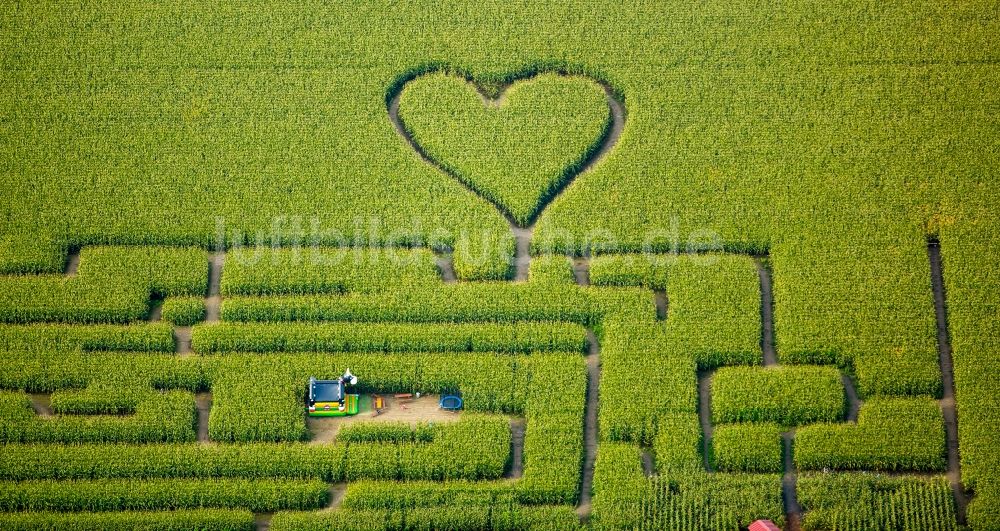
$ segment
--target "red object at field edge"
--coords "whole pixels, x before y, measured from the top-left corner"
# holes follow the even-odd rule
[[[781,531],[781,529],[777,526],[770,520],[758,520],[749,525],[748,531]]]

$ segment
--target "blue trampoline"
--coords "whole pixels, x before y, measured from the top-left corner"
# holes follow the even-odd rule
[[[441,398],[439,404],[440,408],[445,410],[452,411],[456,411],[462,409],[463,405],[463,400],[459,396],[451,395],[446,395]]]

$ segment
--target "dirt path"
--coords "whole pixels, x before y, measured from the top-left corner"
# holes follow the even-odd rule
[[[652,452],[647,448],[641,448],[641,461],[644,475],[647,477],[651,477],[655,475],[655,460]]]
[[[505,473],[504,477],[512,479],[520,478],[523,474],[523,455],[524,441],[526,426],[526,420],[520,417],[510,419],[511,439],[511,458],[509,466]]]
[[[573,261],[573,272],[576,283],[581,286],[590,286],[589,260],[584,258],[580,258]]]
[[[862,403],[857,392],[857,390],[853,380],[850,376],[842,372],[841,377],[848,403],[848,408],[846,418],[848,422],[856,423],[858,418],[859,411],[861,407]]]
[[[47,393],[29,393],[29,398],[32,408],[39,417],[46,418],[52,417],[53,413],[50,406],[51,395]]]
[[[765,261],[768,257],[756,256],[754,260],[759,278],[761,298],[761,347],[763,354],[763,365],[768,366],[774,366],[778,363],[775,345],[773,314],[773,289],[770,271]]]
[[[930,241],[928,245],[928,255],[930,263],[932,285],[937,326],[937,337],[940,367],[942,375],[943,393],[940,403],[945,423],[947,447],[948,477],[951,484],[957,507],[956,515],[960,525],[966,525],[966,512],[968,500],[961,482],[961,467],[958,433],[958,423],[955,399],[954,370],[947,316],[947,306],[940,244],[936,241]]]
[[[711,418],[711,381],[714,371],[699,371],[698,376],[698,407],[699,419],[702,431],[703,459],[703,464],[704,468],[708,473],[713,471],[711,460],[712,439],[713,429]]]
[[[583,163],[578,172],[566,179],[553,194],[541,203],[535,213],[525,225],[518,224],[510,213],[501,205],[481,195],[468,183],[430,158],[426,152],[410,135],[399,117],[399,109],[401,94],[409,80],[403,80],[388,97],[387,111],[390,121],[397,132],[423,161],[436,167],[460,183],[470,192],[491,203],[506,219],[515,238],[514,280],[522,281],[527,279],[530,260],[530,244],[535,223],[546,207],[583,173],[588,171],[610,152],[617,143],[623,131],[627,114],[624,103],[619,100],[613,88],[606,82],[595,80],[604,89],[611,114],[611,125],[602,137],[598,146]],[[538,73],[534,73],[514,80],[502,88],[496,99],[490,98],[480,86],[475,86],[485,104],[490,106],[499,104],[505,96],[506,90],[512,83],[532,78]]]
[[[656,311],[656,318],[660,321],[664,321],[668,319],[669,303],[668,296],[664,290],[654,290],[654,303]]]
[[[209,435],[209,419],[212,403],[212,394],[209,392],[202,392],[195,395],[197,411],[197,441],[204,443],[210,442]]]
[[[205,322],[218,322],[220,318],[221,300],[220,290],[221,282],[221,277],[226,253],[220,252],[210,254],[209,263],[209,276],[208,295],[205,300],[206,312]]]
[[[382,395],[385,402],[385,407],[382,413],[377,416],[373,410],[363,411],[354,416],[338,417],[306,417],[307,426],[312,436],[310,442],[314,444],[327,444],[335,441],[339,430],[345,425],[361,421],[376,422],[403,422],[414,426],[421,422],[440,423],[454,422],[460,419],[461,413],[444,410],[439,407],[439,395],[424,395],[416,399],[397,399],[391,395]]]
[[[436,258],[436,264],[440,272],[443,282],[448,283],[453,283],[457,282],[457,276],[454,267],[453,255],[449,254],[439,254]]]
[[[273,513],[259,513],[254,516],[255,524],[255,529],[258,531],[265,531],[269,530],[271,521],[273,517]]]
[[[151,300],[151,304],[148,319],[149,322],[160,322],[162,319],[162,312],[163,300],[160,298],[155,298]]]
[[[64,271],[64,275],[68,277],[72,277],[76,276],[80,262],[80,248],[73,247],[68,250]]]
[[[761,348],[763,355],[763,366],[768,367],[777,367],[778,361],[774,331],[774,311],[773,284],[767,256],[754,256],[754,261],[759,278],[761,298],[760,310],[761,316]],[[786,528],[791,531],[799,531],[802,511],[797,499],[797,471],[794,464],[793,453],[794,430],[782,433],[784,452],[782,486],[782,497],[787,520]],[[856,420],[859,403],[854,387],[847,376],[841,376],[845,380],[845,387],[849,400],[849,412]]]
[[[347,487],[347,483],[337,483],[331,485],[329,491],[329,503],[325,510],[335,510],[339,508],[343,500],[346,493]]]
[[[191,355],[192,353],[191,345],[192,331],[192,327],[173,327],[173,334],[175,342],[175,352],[179,355]]]
[[[511,230],[515,239],[515,247],[514,268],[515,270],[514,281],[527,281],[529,276],[530,262],[530,247],[533,234],[533,225],[529,227],[520,227],[512,223]]]
[[[582,473],[581,488],[577,513],[583,522],[587,522],[590,516],[594,470],[598,445],[598,421],[599,399],[600,362],[599,358],[600,348],[597,338],[592,329],[587,329],[587,337],[589,348],[586,358],[587,376],[586,398],[584,428],[584,447],[585,453]]]
[[[784,469],[784,474],[782,478],[782,494],[783,502],[786,514],[786,529],[789,531],[799,531],[800,525],[802,511],[797,499],[797,491],[796,487],[797,479],[797,473],[794,462],[793,453],[794,430],[782,433],[783,443],[784,449],[783,453]]]

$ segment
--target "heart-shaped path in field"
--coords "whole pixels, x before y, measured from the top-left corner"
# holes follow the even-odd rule
[[[423,159],[433,164],[494,205],[508,219],[517,236],[531,226],[541,212],[576,176],[590,168],[614,146],[624,125],[624,107],[615,97],[611,88],[588,77],[548,72],[518,79],[501,89],[496,99],[490,98],[482,89],[466,78],[441,72],[432,72],[414,78],[403,84],[389,101],[389,116],[397,130]]]

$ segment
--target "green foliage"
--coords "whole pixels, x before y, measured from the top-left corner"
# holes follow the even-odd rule
[[[271,522],[271,529],[278,531],[298,531],[321,530],[348,531],[400,531],[412,529],[441,529],[473,531],[483,529],[491,529],[499,531],[542,530],[569,530],[581,528],[578,517],[571,506],[517,506],[509,505],[500,507],[460,504],[450,504],[438,506],[409,508],[402,510],[365,510],[343,509],[315,512],[281,512],[275,515]]]
[[[648,255],[632,254],[612,255],[597,255],[590,260],[590,283],[595,286],[618,287],[644,287],[656,290],[667,290],[667,284],[668,272],[674,260],[666,255]]]
[[[495,283],[466,283],[425,286],[416,285],[392,292],[371,294],[348,294],[341,296],[281,296],[257,298],[238,297],[225,299],[222,305],[222,318],[227,321],[257,322],[276,321],[337,321],[414,323],[473,322],[564,321],[585,324],[596,322],[600,314],[591,301],[588,292],[574,285],[561,285],[555,282],[539,284],[533,282],[525,284],[506,285]]]
[[[861,407],[857,424],[819,424],[803,427],[795,432],[794,457],[797,468],[805,470],[831,469],[842,470],[927,471],[945,470],[945,433],[941,411],[934,400],[922,398],[885,398],[868,400]]]
[[[711,403],[713,423],[752,422],[772,422],[785,426],[795,426],[818,422],[836,422],[843,417],[846,404],[845,394],[839,371],[833,367],[781,366],[764,368],[756,367],[723,367],[715,372],[711,381],[712,394]]]
[[[976,495],[968,505],[967,513],[968,523],[971,529],[991,530],[1000,529],[1000,487],[995,480],[984,478],[978,481]]]
[[[564,323],[533,323],[527,322],[510,325],[490,324],[441,324],[418,326],[404,324],[360,323],[301,324],[297,323],[265,324],[236,324],[224,323],[195,326],[192,335],[192,347],[196,352],[205,353],[240,351],[244,352],[375,351],[403,352],[408,351],[492,351],[516,353],[526,353],[536,351],[582,351],[585,345],[585,336],[582,326]]]
[[[642,476],[638,447],[619,443],[604,443],[600,447],[594,478],[593,522],[596,529],[733,529],[745,527],[756,519],[770,519],[780,526],[785,521],[781,493],[781,479],[779,475],[706,473],[694,470],[688,470],[676,475],[662,474],[648,479]]]
[[[941,250],[947,301],[947,308],[953,351],[955,386],[960,425],[959,434],[962,480],[966,486],[975,489],[976,495],[969,509],[970,524],[974,522],[980,529],[1000,529],[1000,433],[1000,392],[1000,362],[997,355],[1000,350],[1000,320],[996,318],[1000,302],[1000,280],[996,273],[996,264],[1000,263],[1000,248],[996,236],[1000,224],[991,213],[993,207],[985,205],[977,217],[941,230]]]
[[[0,524],[4,529],[13,530],[61,529],[72,530],[141,529],[153,531],[182,531],[194,528],[206,531],[249,531],[255,528],[254,514],[247,510],[217,509],[197,509],[193,510],[159,511],[59,513],[39,512],[9,513],[0,514]]]
[[[531,382],[527,392],[525,407],[526,428],[523,451],[524,473],[518,486],[521,499],[530,504],[566,504],[575,502],[579,491],[580,471],[584,455],[583,432],[587,379],[587,374],[582,356],[542,354],[529,357],[525,361],[531,368]]]
[[[340,429],[337,434],[337,441],[343,443],[356,443],[389,442],[395,443],[408,442],[429,442],[433,440],[434,432],[433,426],[423,423],[413,426],[404,422],[385,422],[375,421],[373,422],[356,422],[347,424]]]
[[[245,508],[259,513],[287,509],[319,509],[328,502],[329,486],[323,481],[283,480],[208,479],[204,480],[174,479],[139,480],[131,479],[112,479],[113,480],[65,481],[42,480],[0,483],[0,510],[9,512],[20,511],[57,511],[61,512],[171,510],[209,508]]]
[[[539,284],[553,284],[557,285],[564,284],[570,285],[575,283],[575,278],[572,260],[565,256],[559,255],[543,255],[532,257],[529,266],[529,281],[535,285],[535,292],[540,290]]]
[[[463,78],[445,73],[429,73],[406,83],[400,96],[399,117],[405,129],[424,153],[439,165],[509,215],[520,225],[526,225],[576,172],[599,146],[611,124],[611,114],[603,89],[590,79],[545,73],[528,80],[515,81],[496,102],[485,101],[474,86]]]
[[[204,300],[199,297],[172,297],[165,300],[162,306],[162,318],[166,321],[177,326],[190,326],[200,321],[204,320],[206,312]]]
[[[34,479],[191,478],[235,478],[256,479],[281,478],[299,479],[316,478],[331,481],[370,479],[442,480],[451,479],[494,479],[501,476],[509,455],[510,431],[505,419],[465,413],[458,422],[435,426],[434,441],[391,444],[359,443],[316,445],[302,443],[201,444],[148,444],[144,445],[106,444],[55,445],[51,444],[8,444],[0,458],[0,479],[15,481]]]
[[[297,381],[289,376],[272,373],[261,375],[252,371],[233,370],[213,382],[212,410],[208,421],[209,437],[212,441],[225,442],[274,442],[297,441],[306,439],[308,432],[305,421],[304,398],[305,387],[302,379]]]
[[[774,423],[748,424],[727,424],[714,427],[712,435],[712,457],[713,469],[722,472],[743,472],[776,473],[782,472],[783,464],[782,460],[783,444],[780,427]]]
[[[58,349],[96,351],[116,350],[123,351],[158,352],[173,352],[175,347],[171,326],[161,323],[144,323],[125,326],[100,325],[84,326],[72,326],[53,324],[18,326],[0,325],[0,348],[8,351]]]
[[[223,296],[257,296],[356,293],[392,292],[404,287],[429,286],[439,284],[441,279],[435,264],[434,254],[428,250],[397,248],[330,248],[314,247],[302,249],[285,249],[266,247],[250,247],[237,250],[227,256],[220,288]]]
[[[798,499],[805,513],[802,525],[803,530],[916,531],[945,531],[958,530],[954,501],[947,478],[890,477],[870,474],[844,474],[808,473],[799,476],[797,482]],[[973,529],[985,529],[977,526]]]
[[[103,247],[88,247],[81,251],[79,268],[75,276],[12,276],[0,277],[0,322],[19,323],[50,321],[77,323],[126,323],[144,318],[148,314],[151,295],[169,296],[203,294],[207,287],[207,257],[204,251],[192,249]]]
[[[699,470],[703,469],[702,450],[702,432],[698,415],[694,413],[673,413],[660,416],[657,420],[657,432],[653,445],[655,456],[655,463],[658,473],[667,475],[672,474],[676,475],[691,470]]]
[[[108,415],[60,415],[53,418],[39,418],[32,413],[31,406],[24,395],[0,393],[0,441],[7,443],[113,443],[186,442],[195,440],[194,428],[196,415],[193,398],[189,392],[173,391],[164,394],[150,392],[134,406],[134,414],[126,416]]]
[[[605,442],[599,446],[594,471],[592,509],[592,521],[596,529],[633,529],[638,527],[643,520],[643,503],[647,500],[650,490],[649,480],[643,476],[639,448],[630,444]]]
[[[733,529],[745,527],[757,519],[769,519],[781,527],[784,522],[784,511],[781,494],[781,477],[777,475],[713,474],[693,473],[675,477],[658,476],[651,481],[650,492],[643,502],[643,525],[651,529]]]
[[[408,482],[405,489],[400,489],[398,483],[385,481],[357,481],[348,485],[340,507],[356,510],[389,510],[419,507],[431,507],[447,505],[484,506],[494,507],[500,504],[509,504],[515,501],[516,492],[512,484],[503,482],[469,482],[463,481],[435,482]]]

